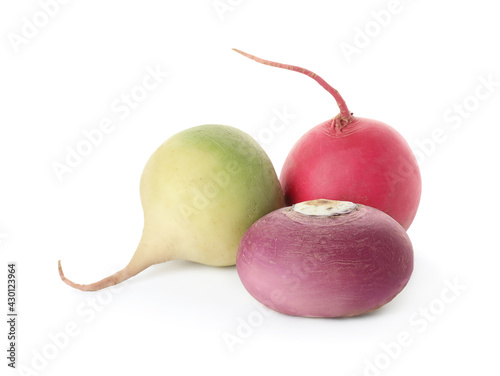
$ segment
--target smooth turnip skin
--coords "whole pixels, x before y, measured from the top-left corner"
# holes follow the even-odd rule
[[[340,130],[336,130],[331,119],[317,126],[301,137],[291,150],[284,163],[280,177],[285,196],[286,205],[292,205],[299,202],[321,198],[356,202],[382,210],[396,220],[407,230],[410,226],[418,209],[421,193],[421,177],[416,159],[405,139],[394,128],[375,120],[357,117]]]
[[[145,230],[151,239],[166,239],[162,242],[171,242],[167,253],[164,246],[160,251],[165,259],[183,259],[214,266],[226,266],[235,264],[239,243],[246,230],[257,220],[269,212],[284,206],[283,192],[271,161],[263,149],[251,136],[236,128],[222,125],[203,125],[182,131],[173,136],[157,149],[146,164],[141,179],[140,190],[142,203],[144,210]]]
[[[289,315],[313,317],[341,317],[358,315],[377,309],[392,300],[407,284],[413,269],[413,249],[409,238],[404,229],[392,218],[379,210],[363,205],[358,205],[352,213],[335,216],[311,216],[296,212],[290,207],[279,209],[263,217],[251,226],[242,239],[238,252],[236,264],[241,281],[250,294],[269,308]],[[315,200],[332,202],[328,200]]]

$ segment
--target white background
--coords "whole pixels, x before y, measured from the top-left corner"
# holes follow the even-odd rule
[[[211,1],[69,1],[45,17],[41,1],[2,2],[0,8],[0,226],[1,310],[6,312],[7,261],[18,262],[18,366],[24,366],[24,373],[6,368],[7,325],[0,326],[1,374],[64,375],[146,374],[291,375],[444,375],[494,374],[499,351],[489,344],[500,336],[498,320],[498,196],[500,62],[498,10],[492,0],[462,1],[401,0],[394,13],[389,1],[220,1],[230,7],[220,14]],[[326,91],[304,75],[259,65],[231,51],[235,47],[271,60],[310,68],[338,89],[355,115],[382,120],[402,133],[418,155],[424,184],[419,212],[409,231],[415,250],[415,270],[409,285],[394,301],[372,314],[350,319],[313,319],[290,317],[266,310],[243,289],[234,267],[216,268],[180,261],[154,266],[125,284],[119,292],[81,293],[60,282],[56,260],[62,259],[66,275],[79,283],[93,282],[127,265],[142,232],[142,213],[138,189],[141,170],[152,152],[167,138],[186,127],[210,123],[233,125],[258,138],[279,171],[291,146],[307,130],[338,113],[335,102]],[[68,147],[75,148],[84,138],[82,131],[93,129],[105,118],[113,120],[114,130],[59,182],[52,163],[64,163]],[[170,74],[125,117],[112,110],[112,103],[136,88],[148,73],[147,66]],[[290,114],[289,122],[268,133],[276,111]],[[358,49],[348,58],[342,49],[343,43]],[[225,339],[232,336],[240,339],[230,347]],[[35,32],[25,22],[37,22]],[[393,15],[381,19],[390,7]],[[68,325],[73,336],[65,340]],[[395,344],[406,333],[405,343]],[[481,82],[491,80],[489,89]]]

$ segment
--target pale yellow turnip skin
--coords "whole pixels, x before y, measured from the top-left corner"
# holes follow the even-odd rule
[[[137,274],[149,266],[175,259],[187,260],[214,266],[234,265],[240,241],[247,229],[261,217],[284,206],[284,198],[280,183],[270,160],[258,143],[247,134],[233,127],[220,125],[204,125],[185,130],[173,136],[161,145],[150,158],[145,167],[141,178],[140,191],[144,215],[144,228],[141,240],[130,262],[124,269],[100,281],[87,285],[76,284],[66,278],[59,262],[59,272],[63,281],[71,286],[84,291],[94,291],[117,284]]]
[[[270,160],[258,144],[249,136],[235,128],[207,125],[179,133],[164,143],[152,156],[146,165],[141,180],[141,195],[145,218],[145,228],[143,239],[157,244],[155,256],[159,262],[175,259],[184,259],[214,266],[234,265],[239,242],[247,229],[258,219],[269,212],[282,207],[284,203],[280,184]]]

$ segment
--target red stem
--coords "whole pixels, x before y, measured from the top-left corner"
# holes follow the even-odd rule
[[[340,114],[334,119],[339,121],[340,128],[348,124],[353,119],[352,115],[347,106],[344,100],[338,91],[331,86],[319,76],[313,72],[301,67],[290,65],[283,64],[259,58],[255,56],[233,48],[233,50],[241,54],[246,57],[251,59],[259,63],[271,66],[298,72],[306,75],[314,79],[318,83],[334,97],[340,110]]]

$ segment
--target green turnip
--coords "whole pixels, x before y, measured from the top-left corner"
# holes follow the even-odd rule
[[[255,221],[270,212],[284,206],[284,198],[280,184],[270,159],[256,141],[247,134],[233,127],[220,125],[203,125],[185,130],[171,137],[156,150],[145,166],[140,183],[140,192],[144,215],[144,227],[142,237],[132,259],[125,268],[110,276],[92,284],[76,284],[65,277],[59,260],[59,274],[66,284],[83,291],[94,291],[117,284],[137,274],[152,265],[172,260],[187,260],[213,266],[235,265],[239,243],[245,232]]]

